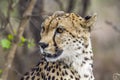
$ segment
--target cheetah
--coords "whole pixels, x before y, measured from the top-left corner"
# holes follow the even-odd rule
[[[31,71],[26,73],[21,79],[22,80],[94,80],[93,69],[93,53],[91,44],[90,33],[93,25],[96,20],[96,14],[95,14],[92,16],[87,16],[84,18],[74,13],[66,13],[62,11],[57,11],[51,16],[45,19],[41,26],[41,31],[40,36],[41,34],[41,39],[39,43],[40,47],[41,54],[44,56],[42,60],[33,68],[32,67]]]

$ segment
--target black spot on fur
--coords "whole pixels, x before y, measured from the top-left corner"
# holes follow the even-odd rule
[[[47,68],[48,64],[49,63],[47,63],[44,68],[45,70]]]
[[[23,76],[20,80],[24,80]]]
[[[50,71],[50,67],[47,67],[47,71]]]
[[[35,73],[33,72],[30,74],[33,75]]]
[[[72,71],[71,72],[74,76],[74,72]]]
[[[73,76],[71,74],[70,77],[71,78],[73,79]]]
[[[90,64],[93,69],[93,64],[90,63]]]
[[[39,72],[41,72],[41,68],[39,68]]]
[[[85,53],[85,50],[83,50],[82,53]]]
[[[68,75],[68,73],[65,69],[65,74]]]
[[[52,73],[56,72],[55,71],[55,69],[52,69]]]
[[[59,76],[59,72],[57,72],[57,76]]]
[[[39,78],[36,80],[41,80]]]
[[[35,78],[35,76],[34,76],[30,79],[34,80]]]
[[[27,80],[29,79],[29,76],[27,76],[26,79]]]
[[[58,69],[58,65],[56,65],[56,69]]]
[[[52,76],[52,80],[55,80],[55,76]]]
[[[23,75],[29,75],[29,72],[27,72]]]
[[[89,76],[85,74],[84,73],[84,77],[87,78]]]
[[[84,60],[89,60],[89,58],[85,57],[84,56]]]
[[[63,77],[65,74],[63,71],[62,73]]]
[[[84,64],[87,62],[83,61],[81,62]]]
[[[40,76],[40,74],[41,73],[37,72],[37,76]]]
[[[51,76],[48,76],[48,80],[52,79],[51,78]]]
[[[85,48],[88,48],[88,45],[85,45]]]
[[[81,47],[78,47],[78,49],[81,49]]]
[[[61,79],[62,80],[63,80],[62,76]]]
[[[75,78],[75,80],[79,80],[79,78]]]

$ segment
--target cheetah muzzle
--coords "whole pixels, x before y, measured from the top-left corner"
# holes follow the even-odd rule
[[[52,55],[51,53],[47,53],[43,51],[43,56],[49,58],[56,58],[60,56],[62,54],[63,50],[57,49],[55,53],[55,54]]]

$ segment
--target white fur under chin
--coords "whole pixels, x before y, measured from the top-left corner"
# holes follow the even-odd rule
[[[52,58],[46,57],[46,60],[49,61],[54,62],[58,60],[63,60],[66,59],[64,60],[69,59],[71,60],[71,56],[72,58],[73,56],[74,55],[76,51],[74,50],[70,47],[65,47],[67,48],[64,47],[63,53],[59,56],[55,58]],[[81,53],[81,52],[80,51],[80,53]],[[79,54],[79,53],[78,52],[78,54]],[[68,62],[67,61],[67,63],[68,63]]]

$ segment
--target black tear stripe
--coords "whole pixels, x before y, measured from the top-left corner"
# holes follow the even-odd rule
[[[56,20],[56,17],[55,17],[51,19],[49,23],[48,27],[46,31],[47,33],[49,31],[50,25],[55,18]]]
[[[52,55],[50,53],[46,53],[45,56],[49,58],[56,58],[60,56],[62,54],[63,50],[59,49],[55,40],[55,37],[57,33],[55,30],[55,33],[53,37],[53,41],[55,48],[56,53]]]

